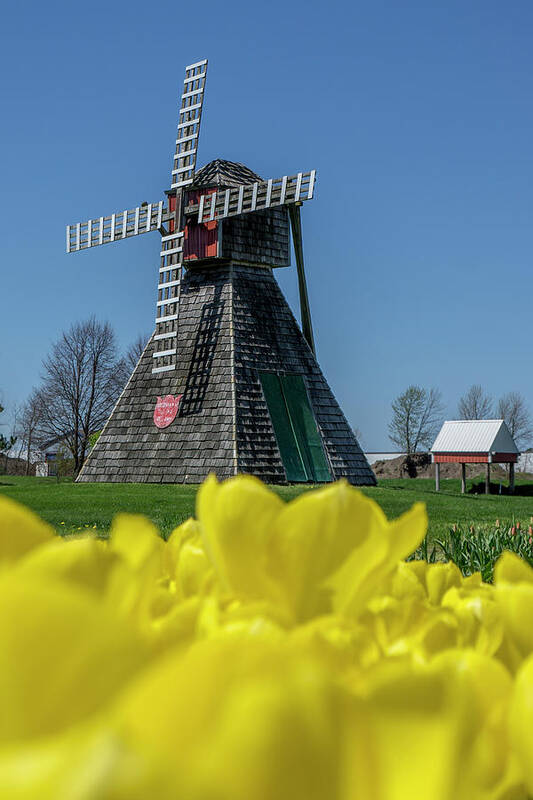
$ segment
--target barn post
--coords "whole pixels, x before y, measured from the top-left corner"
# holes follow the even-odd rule
[[[436,461],[435,466],[435,489],[438,493],[440,490],[440,463]]]
[[[509,490],[512,495],[514,493],[515,483],[515,466],[514,462],[510,462],[509,467]]]
[[[487,461],[486,471],[485,492],[486,494],[490,494],[490,461]]]
[[[466,467],[465,462],[461,463],[461,492],[463,495],[466,491]]]

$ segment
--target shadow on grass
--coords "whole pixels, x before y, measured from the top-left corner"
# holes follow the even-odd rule
[[[510,492],[508,485],[506,485],[490,482],[490,494],[512,496],[533,496],[533,483],[515,485],[514,493]],[[467,493],[473,495],[485,494],[485,481],[475,483],[469,488]]]
[[[514,495],[527,496],[533,496],[533,484],[525,484],[521,485],[515,485]]]

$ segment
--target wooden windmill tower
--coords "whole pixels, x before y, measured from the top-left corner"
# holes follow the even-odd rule
[[[199,482],[212,470],[222,479],[240,472],[252,473],[269,482],[327,482],[344,476],[353,484],[373,484],[376,480],[316,361],[304,270],[300,212],[301,203],[313,197],[316,175],[315,170],[265,181],[241,164],[216,159],[195,173],[197,148],[207,70],[207,59],[187,67],[181,102],[171,187],[165,200],[67,227],[67,253],[157,230],[162,236],[155,331],[79,476],[78,481]],[[273,274],[273,268],[290,265],[289,220],[292,228],[300,294],[302,331],[298,326]]]

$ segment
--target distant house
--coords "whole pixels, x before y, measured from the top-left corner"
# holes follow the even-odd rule
[[[459,420],[445,421],[430,451],[435,468],[436,491],[440,490],[440,463],[460,463],[462,467],[462,493],[466,491],[466,475],[465,464],[470,463],[486,463],[486,477],[485,492],[490,493],[490,465],[494,463],[509,463],[509,480],[510,490],[514,491],[514,467],[518,457],[519,451],[504,420]]]
[[[43,444],[41,448],[41,458],[36,464],[36,475],[39,477],[55,477],[57,474],[57,460],[59,452],[64,452],[66,446],[62,437],[58,437]]]
[[[58,458],[61,457],[69,459],[71,456],[70,449],[66,442],[64,437],[56,437],[43,444],[41,448],[41,460],[36,463],[36,475],[40,477],[57,477],[57,466]],[[86,456],[90,453],[92,446],[88,446],[86,452]]]

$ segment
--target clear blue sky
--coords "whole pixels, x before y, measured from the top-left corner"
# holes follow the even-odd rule
[[[42,358],[64,327],[93,314],[114,324],[122,348],[153,326],[159,239],[156,233],[66,256],[64,225],[159,199],[168,187],[184,65],[208,57],[209,70],[198,165],[217,157],[243,162],[266,178],[316,167],[319,175],[315,199],[304,206],[304,248],[319,361],[350,422],[362,430],[367,449],[386,449],[390,401],[410,383],[440,387],[452,418],[460,395],[475,381],[495,395],[519,389],[533,406],[532,334],[533,246],[533,7],[532,3],[450,0],[444,3],[410,2],[201,2],[31,2],[4,5],[0,33],[2,120],[0,128],[1,195],[0,199],[1,307],[0,391],[8,412],[38,383]],[[294,268],[276,273],[289,300],[296,309],[296,276]]]

